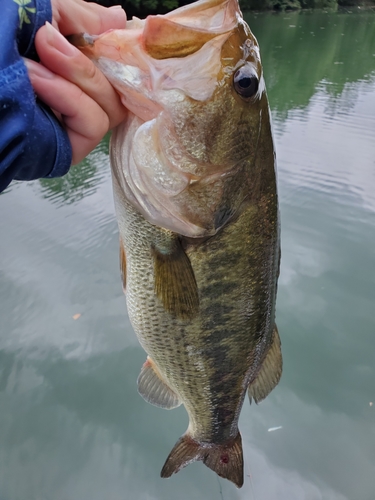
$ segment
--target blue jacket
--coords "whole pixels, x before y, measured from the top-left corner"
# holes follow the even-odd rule
[[[35,34],[39,28],[52,19],[50,0],[1,0],[0,31],[0,192],[6,188],[13,179],[28,180],[44,177],[56,177],[64,175],[70,168],[72,156],[71,147],[67,134],[49,108],[41,103],[34,94],[22,56],[37,60],[34,44]]]

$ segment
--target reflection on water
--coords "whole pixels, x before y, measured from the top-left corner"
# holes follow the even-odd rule
[[[41,193],[43,197],[61,206],[68,203],[73,203],[77,202],[86,196],[93,194],[103,181],[104,173],[102,166],[108,156],[109,134],[97,147],[94,154],[83,160],[78,168],[74,168],[70,170],[69,174],[63,177],[51,179],[40,179]]]
[[[282,262],[277,309],[278,326],[282,337],[285,366],[282,382],[258,408],[245,403],[240,422],[245,454],[245,486],[239,491],[200,464],[192,464],[168,481],[158,477],[166,456],[188,424],[183,407],[169,412],[147,405],[137,393],[135,381],[145,357],[127,320],[118,267],[118,237],[113,207],[106,141],[82,164],[61,181],[49,180],[14,184],[0,198],[0,326],[0,500],[12,500],[155,500],[227,499],[302,500],[374,500],[375,483],[375,387],[374,335],[375,161],[375,58],[374,13],[354,14],[311,13],[249,16],[248,20],[260,42],[273,115],[278,158],[282,232]]]
[[[324,85],[326,93],[334,99],[342,94],[348,83],[372,80],[375,70],[374,12],[357,10],[354,15],[343,12],[332,14],[321,11],[292,12],[277,14],[248,14],[246,18],[260,44],[264,69],[269,97],[274,115],[281,118],[287,116],[287,112],[292,109],[304,109],[309,103],[319,85]],[[359,93],[353,86],[351,95],[347,95],[351,104]],[[346,104],[342,103],[345,112]]]

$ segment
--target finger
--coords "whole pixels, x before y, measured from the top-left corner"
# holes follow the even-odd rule
[[[121,29],[125,27],[126,21],[126,16],[125,12],[120,5],[109,8],[104,7],[94,3],[87,3],[82,0],[52,0],[53,22],[63,35],[69,35],[84,32],[92,34],[99,34],[110,29]]]
[[[75,47],[68,42],[60,33],[48,23],[38,31],[35,39],[35,43],[38,54],[43,65],[55,73],[79,87],[83,92],[89,96],[101,106],[109,118],[110,128],[114,127],[124,120],[126,113],[126,109],[122,104],[119,96],[100,70],[96,68],[94,64]]]
[[[72,163],[75,164],[82,160],[100,141],[108,130],[109,126],[109,121],[108,117],[101,107],[78,87],[72,83],[51,72],[40,64],[30,60],[25,60],[29,76],[35,92],[40,99],[54,110],[61,114],[61,119],[67,131],[71,143],[73,154],[73,158]]]

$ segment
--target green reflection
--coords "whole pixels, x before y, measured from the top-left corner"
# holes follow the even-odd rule
[[[66,176],[57,178],[49,179],[39,179],[42,197],[48,199],[59,206],[74,203],[79,201],[83,198],[96,192],[102,181],[105,174],[104,170],[99,168],[103,162],[108,162],[108,155],[110,134],[107,134],[101,142],[90,155],[77,165],[72,167]]]
[[[369,79],[375,76],[375,38],[374,33],[375,11],[360,12],[350,14],[342,12],[336,13],[320,11],[303,11],[277,14],[264,14],[246,13],[245,17],[260,44],[267,89],[272,110],[281,118],[291,109],[306,107],[319,86],[324,83],[327,93],[333,97],[340,95],[346,83]]]

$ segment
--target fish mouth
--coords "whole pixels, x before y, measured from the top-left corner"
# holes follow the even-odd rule
[[[129,201],[150,223],[192,238],[212,237],[235,213],[242,201],[238,195],[234,210],[224,207],[221,198],[226,189],[225,182],[236,176],[245,163],[249,165],[249,160],[257,146],[244,148],[239,154],[237,144],[230,135],[230,145],[224,150],[211,138],[216,123],[209,113],[204,113],[209,117],[200,128],[196,125],[194,114],[206,104],[212,104],[212,117],[225,100],[236,105],[239,100],[237,94],[232,98],[233,72],[251,53],[257,45],[242,17],[237,0],[202,0],[171,12],[165,16],[150,16],[144,20],[132,19],[125,30],[113,30],[97,36],[82,35],[74,41],[95,63],[117,90],[125,107],[131,112],[126,123],[114,132],[112,140],[112,166]],[[189,122],[192,139],[180,134]],[[203,194],[210,197],[209,207],[203,204]],[[189,206],[189,199],[193,201],[194,206]],[[174,123],[179,114],[179,124]],[[199,140],[194,139],[198,133]]]
[[[211,97],[218,83],[217,79],[221,68],[221,49],[230,35],[243,21],[237,0],[201,0],[201,1],[182,7],[164,16],[157,15],[149,16],[144,20],[135,18],[127,23],[126,30],[110,30],[100,35],[79,34],[71,36],[69,40],[94,62],[119,92],[126,107],[136,114],[141,94],[153,102],[159,100],[161,92],[173,90],[182,92],[186,96],[196,100],[205,101]]]

